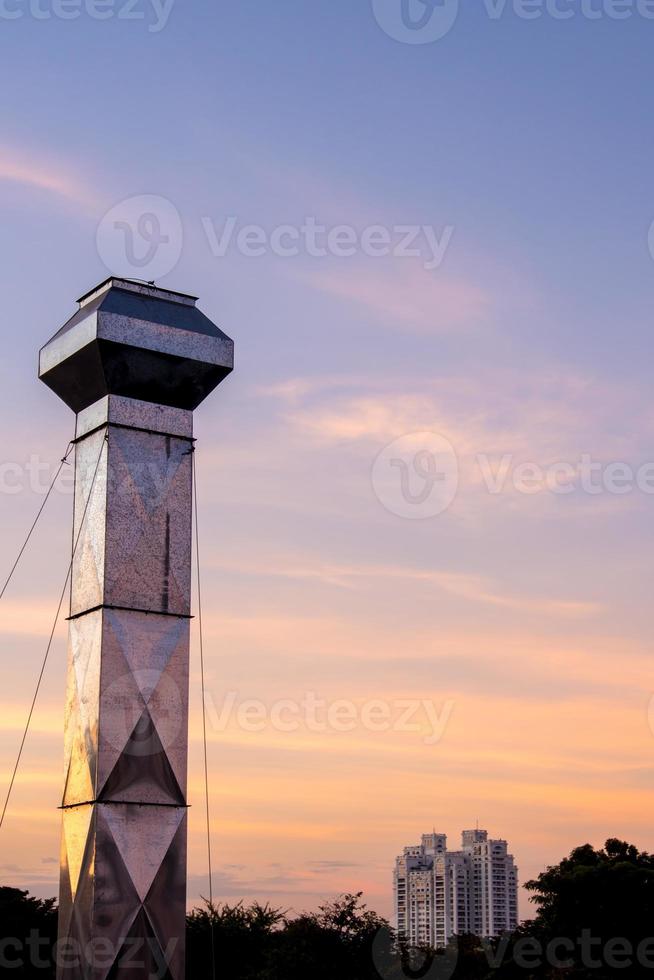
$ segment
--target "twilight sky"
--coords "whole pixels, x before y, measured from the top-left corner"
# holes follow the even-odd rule
[[[475,821],[509,841],[524,881],[577,845],[619,835],[654,850],[652,771],[654,736],[651,594],[654,428],[651,382],[654,264],[647,241],[654,215],[652,49],[654,26],[644,5],[594,0],[549,0],[531,20],[517,2],[467,3],[448,33],[436,41],[401,23],[400,0],[153,3],[2,0],[0,14],[2,260],[0,268],[4,346],[0,369],[0,534],[7,571],[73,429],[72,413],[36,380],[36,351],[75,309],[74,300],[113,270],[200,295],[200,307],[236,340],[237,371],[196,414],[208,676],[216,890],[220,898],[256,897],[299,910],[343,890],[363,889],[372,907],[390,915],[390,876],[395,853],[434,827],[455,841]],[[68,560],[72,500],[65,482],[0,608],[0,785],[6,785]],[[9,816],[0,836],[0,882],[56,894],[66,625],[61,623]],[[190,898],[207,894],[197,658],[192,677]],[[422,31],[443,32],[457,5],[448,0]],[[407,700],[418,705],[409,725],[399,725]],[[434,445],[438,472],[446,479],[429,484]],[[413,257],[400,254],[411,226]],[[410,0],[415,23],[429,9]]]

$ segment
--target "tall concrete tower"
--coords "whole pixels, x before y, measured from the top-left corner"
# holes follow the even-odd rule
[[[153,974],[175,980],[183,979],[186,882],[188,695],[191,574],[193,411],[233,368],[233,342],[197,308],[195,297],[112,277],[79,300],[79,309],[41,351],[39,376],[76,414],[74,553],[70,607],[59,935],[83,955],[67,955],[58,975],[66,980],[141,980]]]

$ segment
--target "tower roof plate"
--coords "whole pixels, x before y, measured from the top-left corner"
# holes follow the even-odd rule
[[[39,377],[77,413],[110,393],[185,409],[194,409],[233,369],[233,341],[196,307],[196,297],[147,284],[111,277],[80,298],[78,310],[40,351]]]

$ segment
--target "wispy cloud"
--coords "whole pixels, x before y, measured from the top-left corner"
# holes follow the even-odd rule
[[[268,562],[258,554],[255,562],[220,559],[212,563],[213,567],[241,573],[294,579],[303,582],[317,580],[324,584],[347,589],[360,589],[380,580],[420,584],[429,589],[442,591],[474,603],[489,604],[539,614],[587,617],[602,611],[599,603],[570,599],[557,599],[511,594],[483,576],[457,572],[386,565],[331,565],[312,560],[295,560],[277,556]]]
[[[364,308],[376,318],[411,333],[434,334],[450,333],[487,323],[493,304],[492,296],[479,284],[440,272],[426,271],[418,261],[397,260],[373,268],[370,263],[356,263],[336,270],[332,268],[305,273],[304,280],[315,288]]]
[[[544,463],[577,458],[582,452],[610,460],[636,458],[645,451],[654,432],[654,422],[646,401],[646,394],[566,370],[563,366],[547,365],[540,370],[511,369],[493,370],[479,367],[467,375],[430,378],[421,376],[394,378],[295,378],[261,390],[259,394],[279,400],[281,418],[299,433],[319,445],[361,442],[381,443],[412,432],[435,431],[448,438],[459,455],[511,453],[523,460]],[[615,425],[615,417],[629,418],[632,424]]]
[[[91,188],[86,180],[60,161],[50,160],[42,157],[35,159],[23,151],[0,146],[0,183],[17,183],[49,193],[80,206],[86,211],[95,212],[104,205],[101,196]]]

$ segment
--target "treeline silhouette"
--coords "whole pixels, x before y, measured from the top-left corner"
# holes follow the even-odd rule
[[[458,936],[446,950],[408,949],[399,942],[388,922],[366,907],[360,894],[344,895],[313,912],[294,916],[266,904],[223,904],[196,908],[187,918],[187,980],[213,980],[212,955],[215,951],[215,980],[419,980],[550,980],[556,978],[591,980],[618,977],[654,977],[654,857],[625,842],[611,838],[600,851],[587,844],[574,850],[569,856],[525,885],[537,910],[533,919],[522,924],[514,934],[487,941],[471,936]],[[0,975],[22,980],[54,977],[53,955],[57,914],[54,900],[40,901],[17,889],[0,888]],[[15,959],[16,944],[27,943],[30,933],[40,936],[39,967],[25,957],[22,965],[7,966],[7,959]],[[4,939],[14,940],[6,949]]]

